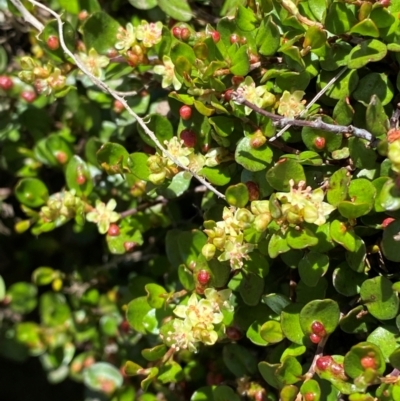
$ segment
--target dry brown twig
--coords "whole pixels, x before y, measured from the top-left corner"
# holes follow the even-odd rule
[[[153,131],[149,129],[143,119],[138,116],[129,106],[124,97],[120,95],[100,79],[94,76],[87,68],[77,55],[73,54],[66,45],[63,34],[63,22],[60,15],[51,9],[41,3],[34,0],[27,0],[32,4],[46,11],[56,19],[58,24],[59,38],[60,44],[64,52],[76,65],[85,75],[89,77],[94,84],[105,92],[110,94],[114,99],[119,101],[122,105],[143,129],[146,134],[151,138],[157,147],[163,154],[166,157],[183,170],[189,173],[209,190],[211,191],[220,198],[225,198],[225,196],[215,188],[206,180],[195,172],[185,166],[170,153],[160,142]],[[18,9],[24,17],[25,21],[29,22],[32,26],[40,32],[44,29],[43,25],[25,8],[19,0],[10,0]]]

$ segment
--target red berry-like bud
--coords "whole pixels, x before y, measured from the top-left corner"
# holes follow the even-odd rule
[[[219,32],[217,31],[213,31],[211,34],[212,38],[215,43],[219,42],[221,37]]]
[[[35,92],[31,91],[23,91],[20,96],[22,96],[20,97],[26,101],[26,102],[31,103],[35,100],[36,100],[37,96]]]
[[[234,89],[229,89],[225,92],[224,96],[224,100],[227,102],[229,102],[232,98],[232,96],[231,96],[234,91],[232,90]]]
[[[391,0],[380,0],[379,2],[384,8],[385,6],[385,8],[390,6],[391,4]]]
[[[130,242],[126,241],[128,242],[124,242],[123,246],[124,246],[125,251],[128,252],[132,251],[136,245],[136,243],[134,242]]]
[[[189,29],[185,27],[183,27],[182,29],[181,27],[181,32],[180,36],[181,40],[186,42],[187,41],[190,39],[191,33]]]
[[[251,201],[258,200],[259,198],[260,192],[259,194],[259,189],[258,185],[255,182],[249,181],[245,183],[249,193],[249,200]]]
[[[111,236],[118,236],[120,234],[120,230],[118,226],[119,225],[112,223],[114,224],[110,224],[108,231],[108,235]]]
[[[183,144],[187,147],[194,147],[197,141],[197,139],[196,135],[193,131],[186,129],[180,133],[180,139],[185,143]]]
[[[233,341],[237,341],[241,339],[242,338],[242,334],[240,330],[237,328],[233,326],[230,326],[226,328],[226,337]]]
[[[197,274],[197,279],[199,283],[200,284],[204,286],[207,285],[210,279],[210,274],[207,270],[201,269]]]
[[[266,143],[267,139],[262,133],[257,133],[259,134],[255,134],[250,140],[250,146],[254,149],[260,148],[262,146]]]
[[[190,119],[192,114],[192,110],[190,106],[184,105],[180,108],[179,112],[180,116],[183,120],[188,120]]]
[[[240,76],[233,76],[231,80],[231,81],[234,86],[238,86],[239,85],[244,81],[244,77]]]
[[[109,58],[113,58],[118,56],[118,53],[116,49],[115,48],[111,48],[107,50],[106,56]]]
[[[113,106],[113,108],[114,112],[118,113],[118,114],[122,112],[124,110],[124,106],[123,105],[119,100],[115,100]]]
[[[322,356],[318,358],[316,362],[316,366],[319,370],[324,371],[332,364],[333,360],[331,356]]]
[[[325,138],[323,137],[316,137],[314,141],[314,145],[317,149],[321,150],[324,149],[326,142]]]
[[[83,362],[83,367],[87,368],[88,367],[94,364],[95,363],[95,359],[91,356],[87,357]]]
[[[244,45],[245,44],[247,43],[247,38],[245,37],[241,37],[240,40],[240,44]]]
[[[4,91],[8,91],[12,89],[13,85],[13,80],[8,76],[0,76],[0,88],[4,90]]]
[[[120,330],[125,333],[126,333],[130,330],[130,326],[127,320],[123,320],[120,325]]]
[[[83,175],[81,174],[77,176],[76,181],[79,185],[81,185],[85,184],[86,181],[86,177]]]
[[[237,43],[240,39],[239,35],[238,35],[234,33],[235,34],[231,34],[230,37],[230,43],[232,44]]]
[[[57,36],[51,35],[53,36],[49,36],[46,43],[48,48],[51,50],[55,51],[56,50],[60,47],[59,40]]]
[[[312,333],[309,337],[312,343],[313,342],[314,344],[318,344],[321,340],[321,337],[318,335],[313,333],[313,335]]]
[[[305,394],[304,397],[305,401],[314,401],[316,395],[314,394],[316,393],[309,392]]]
[[[389,218],[385,218],[382,223],[382,228],[385,228],[395,220],[394,218],[388,217]]]
[[[68,156],[65,152],[61,151],[57,151],[55,155],[55,156],[57,160],[60,164],[65,164],[68,160]]]
[[[317,334],[321,336],[327,335],[326,334],[324,325],[320,322],[318,321],[314,321],[311,326],[311,329],[314,334]]]
[[[175,38],[180,39],[181,39],[181,28],[177,26],[176,26],[172,28],[172,33]]]
[[[376,369],[376,362],[375,358],[374,358],[370,356],[365,356],[367,357],[363,357],[360,362],[362,367],[365,369],[369,368],[374,369]]]

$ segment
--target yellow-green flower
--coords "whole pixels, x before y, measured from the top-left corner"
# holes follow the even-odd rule
[[[237,90],[238,94],[242,96],[246,100],[262,108],[271,105],[275,103],[275,96],[266,90],[265,85],[256,87],[255,83],[251,77],[247,76],[243,82],[242,82]],[[245,105],[245,114],[250,114],[253,110]]]
[[[284,91],[282,96],[279,102],[278,112],[279,114],[289,118],[293,118],[298,115],[304,110],[305,106],[304,107],[305,100],[301,100],[306,93],[302,91],[295,91],[291,94],[289,91]]]
[[[282,192],[276,193],[276,198],[281,201],[282,205],[281,207],[283,215],[287,219],[289,223],[298,224],[304,221],[310,223],[321,225],[326,222],[326,218],[335,208],[335,207],[323,201],[324,197],[324,191],[320,188],[313,190],[309,187],[305,187],[305,181],[300,181],[296,188],[293,180],[290,180],[290,186],[291,188],[289,193],[284,193]]]
[[[199,341],[195,339],[192,327],[189,321],[185,320],[178,319],[174,319],[173,324],[173,331],[168,332],[168,336],[166,340],[173,343],[171,347],[178,351],[181,349],[187,349],[193,352],[198,351],[195,344]]]
[[[126,24],[126,29],[120,27],[117,34],[117,38],[118,42],[115,44],[115,48],[120,51],[125,52],[131,48],[136,41],[136,38],[135,29],[131,23]]]
[[[162,37],[162,31],[163,25],[161,22],[153,23],[149,23],[146,21],[142,20],[140,25],[136,27],[136,39],[141,40],[144,46],[149,48],[152,47],[161,41]]]
[[[171,60],[170,56],[163,56],[163,65],[158,65],[154,67],[154,73],[158,74],[163,76],[162,83],[162,88],[166,88],[171,85],[173,85],[175,90],[179,90],[182,86],[181,82],[180,82],[175,73],[175,67]]]
[[[119,221],[120,215],[116,212],[114,210],[116,206],[116,202],[114,199],[110,199],[107,204],[104,203],[96,199],[96,205],[94,209],[86,215],[86,220],[97,224],[98,228],[100,234],[104,234],[108,231],[110,224]]]
[[[103,68],[107,67],[109,63],[109,59],[105,56],[99,55],[96,50],[93,48],[91,48],[88,54],[82,53],[79,54],[81,60],[85,65],[91,74],[95,76],[96,77],[100,77],[102,74],[102,68]]]

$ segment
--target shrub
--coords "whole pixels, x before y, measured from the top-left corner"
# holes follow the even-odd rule
[[[205,1],[139,0],[107,2],[51,1],[51,8],[32,0],[9,2],[8,18],[19,19],[21,14],[32,27],[29,49],[19,50],[7,64],[7,52],[1,48],[1,106],[2,229],[10,265],[0,282],[2,353],[16,360],[38,355],[51,383],[69,378],[85,383],[88,399],[149,400],[337,400],[399,400],[399,274],[400,209],[399,58],[399,3],[307,0],[296,4],[290,0],[223,1],[221,9]]]

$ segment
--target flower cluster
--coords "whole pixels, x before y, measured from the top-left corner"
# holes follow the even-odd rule
[[[302,99],[305,94],[303,91],[298,90],[291,93],[285,90],[282,95],[279,101],[278,113],[288,118],[293,118],[298,115],[303,111],[305,107],[304,105],[306,101]]]
[[[103,72],[102,69],[108,66],[109,62],[109,58],[105,56],[99,55],[96,50],[92,48],[89,50],[88,54],[84,53],[78,53],[80,58],[85,65],[89,72],[96,77],[101,77]]]
[[[268,92],[265,85],[255,87],[257,86],[250,76],[247,76],[237,89],[237,93],[241,96],[246,100],[256,105],[261,108],[269,107],[274,105],[276,101],[275,97],[272,93]],[[246,106],[245,111],[246,115],[250,114],[253,110]]]
[[[197,295],[194,292],[190,297],[186,305],[180,305],[176,306],[173,312],[179,318],[173,319],[173,331],[168,332],[167,342],[172,343],[171,347],[178,351],[181,349],[187,349],[191,351],[197,351],[197,343],[203,343],[206,345],[213,345],[218,340],[217,325],[221,325],[223,318],[222,310],[232,311],[233,307],[230,303],[231,291],[229,289],[218,291],[212,288],[209,288],[204,291],[205,298],[199,300]],[[218,329],[223,332],[225,327],[221,326]]]
[[[282,192],[276,193],[276,198],[282,203],[281,208],[283,216],[289,224],[300,224],[303,222],[312,223],[320,226],[326,222],[326,218],[335,208],[335,207],[323,201],[324,197],[324,191],[320,188],[313,190],[309,187],[305,187],[305,181],[300,181],[295,189],[294,180],[290,180],[290,192],[286,193]]]
[[[39,94],[43,94],[47,96],[54,93],[59,93],[66,88],[66,77],[61,70],[50,63],[50,62],[43,66],[36,60],[34,60],[30,57],[22,57],[20,61],[22,70],[18,75],[21,80],[29,84],[33,84],[36,90]]]
[[[55,222],[58,226],[73,218],[78,214],[83,214],[84,204],[80,197],[76,195],[74,190],[69,191],[65,191],[53,194],[48,200],[46,205],[42,207],[39,213],[40,217],[43,222]]]
[[[200,171],[204,166],[213,167],[224,161],[227,157],[227,153],[225,149],[221,148],[214,148],[209,150],[206,155],[196,154],[194,148],[185,146],[183,140],[179,140],[176,136],[163,143],[170,154],[185,167],[196,173]],[[149,156],[147,163],[150,170],[149,180],[156,185],[160,185],[167,179],[173,178],[179,171],[178,166],[171,160],[167,157],[159,154]]]
[[[99,200],[96,200],[96,207],[86,215],[86,220],[97,224],[98,228],[100,234],[105,234],[108,230],[111,223],[115,223],[120,219],[120,215],[116,212],[114,210],[116,206],[116,202],[114,199],[110,199],[107,204],[107,205]]]
[[[230,261],[232,269],[240,269],[243,265],[243,259],[249,259],[248,254],[254,249],[255,245],[245,241],[245,233],[247,229],[254,229],[258,232],[264,232],[271,220],[271,216],[268,207],[268,201],[254,201],[251,205],[252,212],[245,208],[225,207],[222,215],[223,221],[216,222],[212,221],[208,221],[204,222],[205,232],[208,237],[208,243],[203,247],[202,252],[208,261],[212,259],[219,250],[218,260],[223,261]]]

